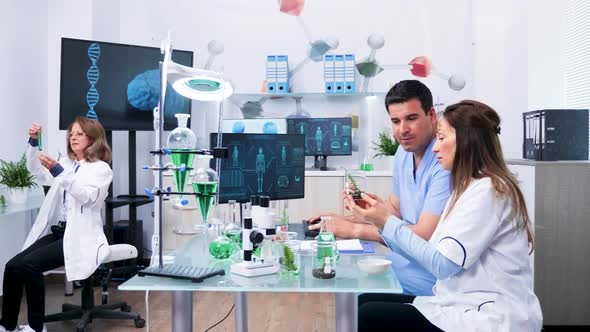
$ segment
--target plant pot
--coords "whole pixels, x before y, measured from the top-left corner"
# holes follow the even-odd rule
[[[8,193],[8,199],[10,203],[15,204],[23,204],[26,202],[29,195],[29,188],[25,188],[21,187],[19,188],[9,188]]]

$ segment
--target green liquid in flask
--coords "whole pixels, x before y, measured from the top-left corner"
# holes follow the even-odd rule
[[[171,159],[173,163],[176,167],[180,167],[183,163],[187,168],[192,168],[193,162],[195,155],[191,153],[174,153],[177,152],[181,152],[192,151],[192,149],[171,149]],[[190,170],[181,171],[175,169],[173,173],[176,186],[179,192],[184,192],[185,187]]]
[[[206,223],[208,218],[209,211],[215,199],[215,196],[217,192],[217,182],[202,182],[198,183],[193,183],[193,189],[196,194],[197,202],[200,208],[204,223]]]
[[[225,241],[218,241],[216,240],[210,243],[209,248],[209,253],[216,259],[226,259],[230,258],[233,253],[235,246],[233,242],[228,239]]]
[[[224,230],[223,233],[223,235],[227,237],[229,239],[235,244],[239,246],[241,249],[242,245],[242,237],[241,232],[240,230],[234,231],[230,231]]]

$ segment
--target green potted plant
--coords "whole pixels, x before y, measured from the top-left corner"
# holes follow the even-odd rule
[[[379,133],[377,141],[373,141],[373,149],[375,152],[373,158],[379,157],[386,160],[386,163],[384,167],[387,171],[392,170],[393,159],[392,156],[394,156],[397,151],[399,147],[399,142],[396,141],[389,132],[385,131]]]
[[[34,181],[34,176],[29,171],[26,166],[26,158],[24,153],[18,162],[13,162],[0,160],[0,185],[3,185],[7,187],[9,191],[9,200],[15,204],[21,204],[26,201],[29,188],[36,187],[37,185]]]

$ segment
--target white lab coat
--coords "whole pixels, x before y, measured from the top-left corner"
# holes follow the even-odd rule
[[[102,161],[89,162],[81,161],[77,172],[73,169],[74,161],[67,158],[58,161],[65,170],[55,178],[41,164],[38,157],[39,149],[29,146],[27,153],[27,167],[40,183],[51,185],[51,188],[46,196],[33,226],[23,246],[23,251],[41,237],[49,232],[50,226],[58,222],[62,214],[64,189],[66,192],[67,209],[66,214],[67,225],[63,241],[65,269],[67,280],[83,280],[92,275],[97,268],[110,255],[110,249],[103,231],[103,224],[101,216],[101,209],[108,192],[108,188],[112,180],[112,171],[109,165]]]
[[[533,278],[526,232],[522,230],[515,231],[516,222],[511,201],[507,198],[498,196],[489,178],[484,178],[473,181],[455,205],[449,216],[440,221],[430,240],[440,253],[464,269],[446,280],[438,280],[433,288],[434,296],[416,297],[413,304],[430,322],[445,331],[540,331],[542,327],[542,315],[539,302],[533,291]],[[448,202],[443,217],[449,207]]]

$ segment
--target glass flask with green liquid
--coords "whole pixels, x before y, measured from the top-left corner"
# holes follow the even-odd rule
[[[211,241],[209,245],[209,252],[211,256],[218,260],[223,260],[231,258],[234,252],[238,250],[236,243],[230,238],[226,236],[223,231],[224,229],[224,221],[223,214],[221,214],[219,209],[219,205],[214,205],[212,210],[218,212],[216,213],[210,211],[209,222],[215,229],[216,234],[216,238]],[[215,217],[210,216],[215,214]]]
[[[212,257],[218,260],[223,260],[231,258],[236,248],[236,244],[230,239],[222,234],[222,224],[216,224],[212,225],[216,228],[217,237],[209,244],[209,252]]]
[[[210,155],[196,155],[196,166],[195,173],[192,179],[192,184],[193,190],[196,196],[197,205],[199,206],[202,218],[204,223],[208,223],[208,219],[209,211],[215,200],[218,187],[218,175],[213,169],[209,168],[209,164],[212,158]]]
[[[171,160],[176,168],[173,172],[176,188],[178,192],[184,192],[188,177],[191,169],[193,165],[193,161],[195,157],[195,153],[190,153],[196,151],[197,139],[194,133],[186,126],[191,115],[180,113],[175,115],[179,125],[168,135],[168,148],[171,152]],[[186,169],[184,170],[180,170],[183,164]]]
[[[236,246],[234,242],[222,233],[224,221],[226,220],[225,216],[219,205],[215,204],[210,208],[207,222],[214,228],[216,236],[209,244],[209,252],[214,259],[219,260],[225,260],[231,258],[235,250]]]
[[[209,245],[209,253],[216,259],[221,260],[230,258],[234,251],[235,244],[228,238],[222,234],[223,220],[217,204],[215,207],[216,213],[210,213],[213,208],[218,188],[218,174],[212,169],[208,167],[213,157],[209,155],[195,155],[195,167],[196,165],[195,174],[192,179],[193,190],[196,195],[197,204],[201,212],[203,222],[211,225],[215,227],[217,236]]]
[[[242,243],[242,228],[240,224],[239,217],[239,206],[237,206],[237,202],[234,200],[228,200],[228,221],[223,230],[223,235],[230,239],[236,246],[241,249]]]

